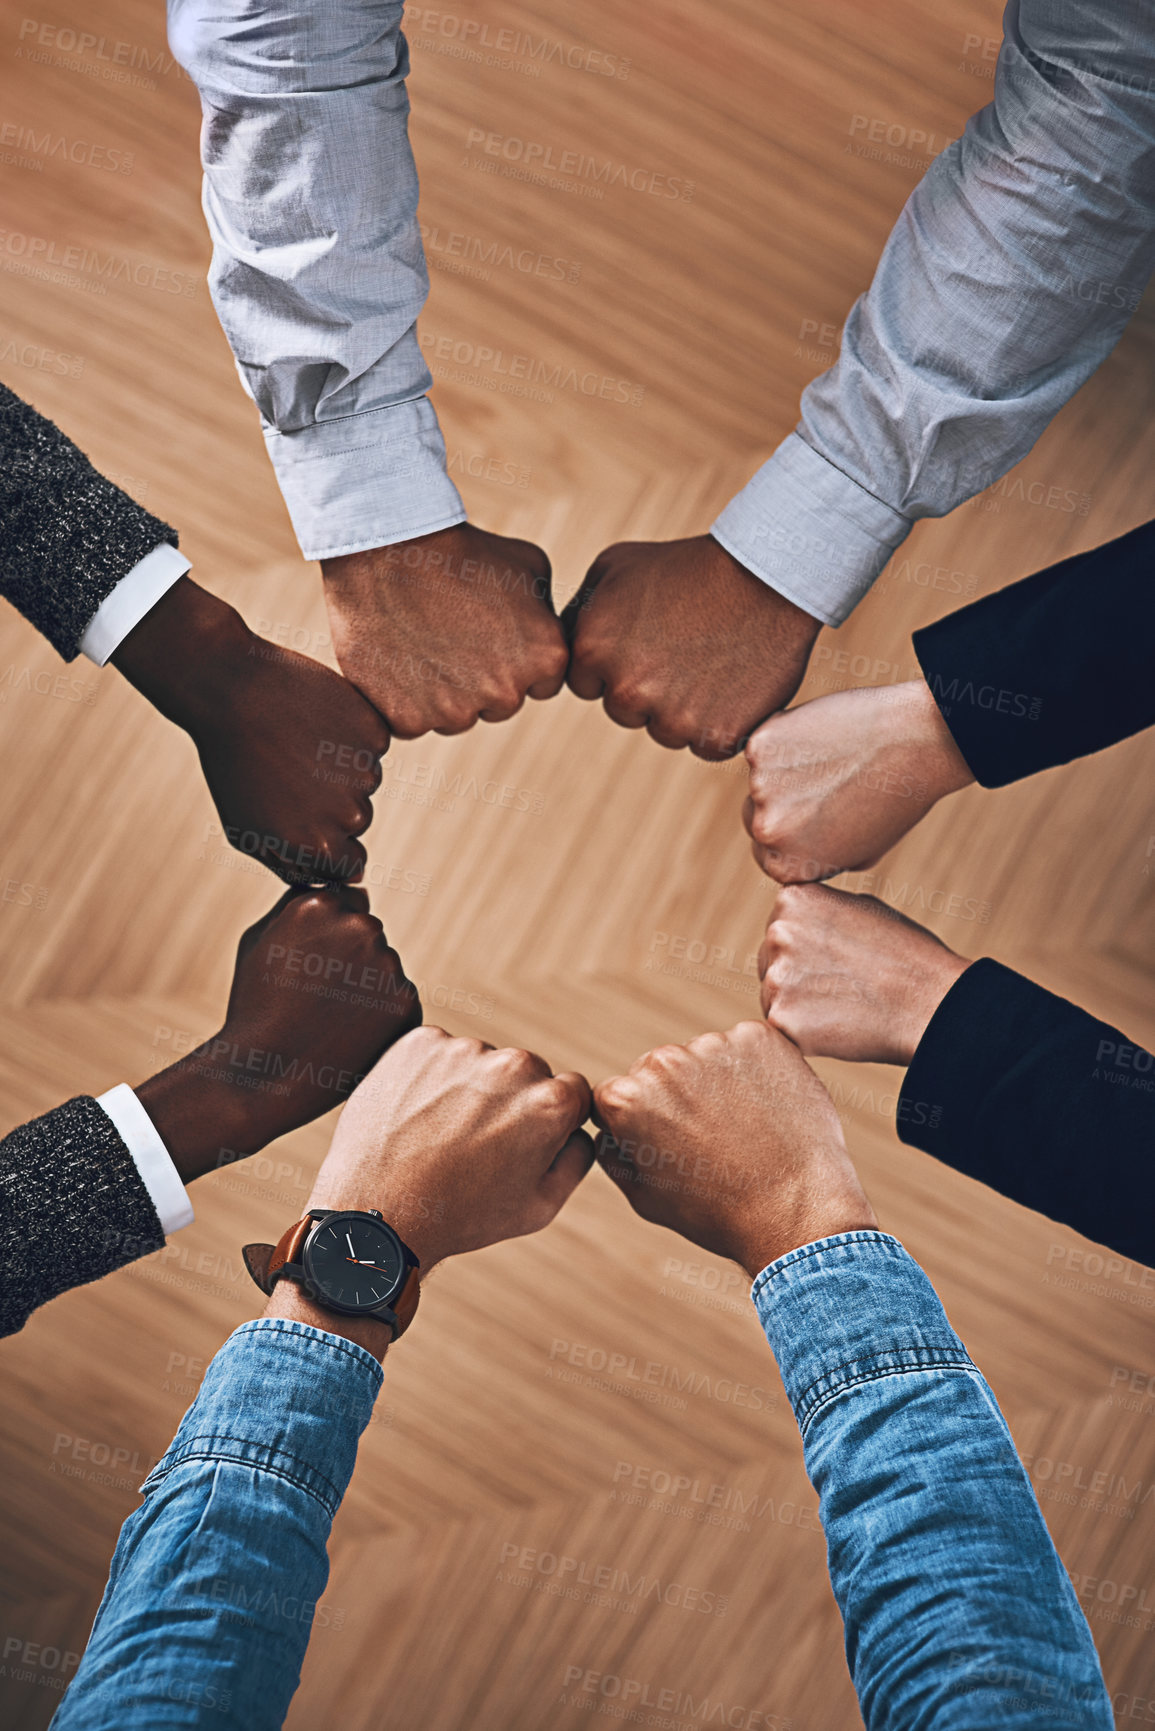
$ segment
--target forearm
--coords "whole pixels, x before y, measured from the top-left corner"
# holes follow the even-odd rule
[[[163,1246],[164,1236],[154,1204],[129,1151],[106,1114],[92,1097],[79,1097],[10,1133],[0,1146],[0,1336],[18,1331],[33,1311],[64,1291],[98,1278]]]
[[[1123,1033],[989,958],[974,962],[948,990],[930,1020],[905,1077],[898,1105],[898,1134],[903,1139],[1012,1198],[1127,1256],[1155,1267],[1155,1191],[1151,1155],[1155,1139],[1155,1059]]]
[[[152,1731],[152,1727],[218,1725],[225,1731],[273,1731],[281,1726],[296,1688],[317,1602],[328,1580],[326,1543],[381,1382],[380,1367],[368,1353],[349,1341],[293,1321],[266,1319],[238,1328],[214,1360],[165,1457],[146,1482],[144,1504],[125,1522],[89,1645],[53,1724],[57,1731]]]
[[[829,623],[839,623],[863,595],[916,518],[942,515],[996,480],[1028,452],[1046,425],[1111,350],[1137,305],[1155,262],[1155,95],[1148,80],[1134,75],[1155,47],[1149,16],[1134,7],[1123,19],[1102,3],[1076,10],[1055,0],[1026,0],[1009,6],[993,101],[935,161],[906,205],[883,251],[870,288],[849,314],[838,362],[804,392],[800,426],[719,519],[714,532],[741,562]]]
[[[98,472],[80,450],[55,425],[0,384],[0,591],[69,661],[78,654],[84,633],[101,605],[121,580],[159,545],[177,543],[176,531],[141,507]]]
[[[961,753],[981,786],[996,787],[1106,747],[1155,724],[1155,521],[1109,543],[1062,562],[973,603],[914,634],[913,642],[925,679]]]
[[[323,558],[409,538],[464,520],[459,497],[445,471],[444,444],[426,393],[431,379],[417,342],[416,321],[429,287],[416,215],[418,184],[408,139],[407,50],[401,31],[401,0],[349,0],[323,9],[262,7],[257,0],[231,0],[210,9],[203,0],[169,0],[172,51],[198,85],[204,111],[205,211],[214,247],[210,290],[243,379],[260,411],[272,459],[306,557]]]
[[[849,1665],[868,1731],[918,1724],[930,1731],[965,1731],[978,1723],[1038,1730],[1056,1723],[1105,1731],[1114,1723],[1090,1634],[991,1392],[955,1335],[927,1279],[895,1240],[881,1233],[854,1233],[796,1250],[760,1274],[752,1293],[802,1431],[808,1473],[819,1494],[832,1586],[844,1621]]]

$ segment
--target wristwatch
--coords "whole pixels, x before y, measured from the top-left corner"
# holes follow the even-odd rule
[[[242,1251],[246,1267],[260,1289],[270,1295],[280,1278],[296,1280],[315,1303],[340,1315],[377,1318],[392,1326],[394,1341],[406,1330],[416,1311],[420,1294],[419,1260],[378,1211],[333,1210],[313,1208],[285,1232],[277,1245],[249,1244]]]

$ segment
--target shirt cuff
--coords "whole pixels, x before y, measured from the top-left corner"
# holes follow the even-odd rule
[[[121,643],[178,579],[191,568],[191,561],[170,543],[161,543],[136,564],[106,597],[90,621],[80,641],[81,652],[98,666],[104,666]]]
[[[286,433],[267,426],[264,431],[269,452],[304,558],[320,560],[408,540],[466,521],[467,513],[448,473],[444,440],[431,402],[424,397]]]
[[[141,1488],[147,1493],[183,1461],[226,1459],[284,1475],[317,1498],[334,1517],[353,1473],[360,1436],[368,1424],[384,1377],[378,1360],[356,1343],[287,1318],[258,1318],[238,1327],[211,1360],[195,1403],[187,1411],[169,1449]]]
[[[794,431],[711,525],[710,534],[748,570],[815,618],[832,627],[841,624],[866,593],[912,528],[912,521],[866,491],[819,454]]]
[[[155,1208],[163,1231],[166,1236],[192,1223],[195,1217],[187,1192],[165,1145],[142,1104],[129,1086],[121,1084],[99,1097],[96,1102],[111,1121],[128,1149]]]
[[[949,1323],[928,1277],[893,1236],[875,1231],[858,1231],[830,1237],[794,1250],[759,1273],[750,1292],[781,1374],[786,1392],[803,1433],[818,1409],[851,1387],[887,1375],[922,1369],[950,1367],[974,1370],[973,1363]]]

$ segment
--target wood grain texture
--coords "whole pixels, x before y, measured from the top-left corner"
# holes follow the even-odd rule
[[[604,543],[698,532],[794,422],[800,388],[832,358],[827,338],[861,288],[924,159],[865,160],[851,148],[856,114],[947,141],[991,90],[981,43],[1000,31],[994,1],[722,0],[611,10],[580,0],[477,0],[460,17],[523,33],[521,52],[463,49],[453,12],[411,14],[413,123],[433,284],[422,332],[587,369],[627,385],[624,403],[559,389],[517,399],[483,368],[434,362],[453,473],[479,522],[547,545],[564,599]],[[589,1720],[565,1678],[575,1665],[687,1696],[818,1731],[858,1722],[797,1433],[740,1279],[639,1222],[597,1174],[548,1233],[449,1266],[430,1284],[418,1326],[395,1357],[331,1546],[333,1573],[289,1725],[368,1731],[565,1731]],[[566,695],[501,727],[393,746],[369,839],[373,903],[423,991],[429,1018],[601,1078],[651,1046],[758,1013],[751,957],[773,900],[738,825],[744,776],[664,752]],[[209,250],[199,211],[196,94],[165,54],[158,7],[140,0],[53,0],[49,29],[97,30],[132,47],[126,76],[0,25],[3,118],[134,153],[129,174],[3,151],[6,233],[0,237],[0,376],[63,424],[101,466],[180,530],[199,577],[281,638],[330,660],[317,572],[303,566],[203,283]],[[33,886],[0,900],[0,1113],[6,1128],[78,1092],[141,1079],[217,1024],[239,931],[276,897],[273,879],[221,847],[191,748],[110,671],[60,663],[7,608],[0,619],[0,885]],[[118,1527],[227,1330],[255,1311],[238,1245],[279,1231],[303,1202],[330,1128],[323,1123],[197,1185],[197,1222],[157,1257],[53,1304],[4,1347],[2,1721],[19,1731],[47,1724],[65,1667],[24,1653],[81,1650]],[[1155,1285],[1067,1268],[1089,1246],[896,1142],[892,1069],[824,1064],[878,1212],[924,1263],[1003,1404],[1065,1563],[1091,1590],[1092,1625],[1121,1716],[1155,1687],[1155,1400],[1119,1395],[1115,1367],[1151,1372]],[[892,898],[966,953],[996,955],[1152,1044],[1152,742],[1143,738],[997,794],[971,790],[942,806],[884,862]],[[821,638],[804,694],[908,677],[911,630],[959,604],[1152,516],[1155,327],[1148,302],[1115,353],[1007,482],[941,523],[923,523],[848,625]],[[471,128],[594,154],[693,190],[673,198],[614,187],[593,199],[486,171]],[[708,1375],[710,1394],[683,1395],[569,1364],[559,1342]],[[138,282],[91,267],[33,275],[16,234],[142,266]],[[533,1559],[549,1553],[610,1570],[617,1589],[560,1595]],[[691,1480],[695,1493],[623,1502],[623,1462]],[[725,952],[713,967],[670,961],[662,933]],[[921,912],[936,890],[968,897],[983,915],[968,921]],[[695,1589],[709,1612],[658,1602],[638,1578]],[[489,779],[529,792],[524,813],[486,803]],[[1101,1500],[1063,1488],[1099,1473],[1124,1491]],[[540,276],[502,261],[508,248],[563,265]],[[1121,1586],[1146,1589],[1151,1610],[1119,1612]],[[716,1484],[727,1521],[700,1520]],[[192,294],[155,286],[161,268]],[[1052,485],[1078,509],[1047,507]]]

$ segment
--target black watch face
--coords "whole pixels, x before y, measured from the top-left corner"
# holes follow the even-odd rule
[[[321,1298],[356,1312],[373,1310],[396,1295],[406,1268],[399,1239],[387,1225],[355,1214],[339,1214],[320,1224],[310,1237],[305,1254],[305,1272]]]

